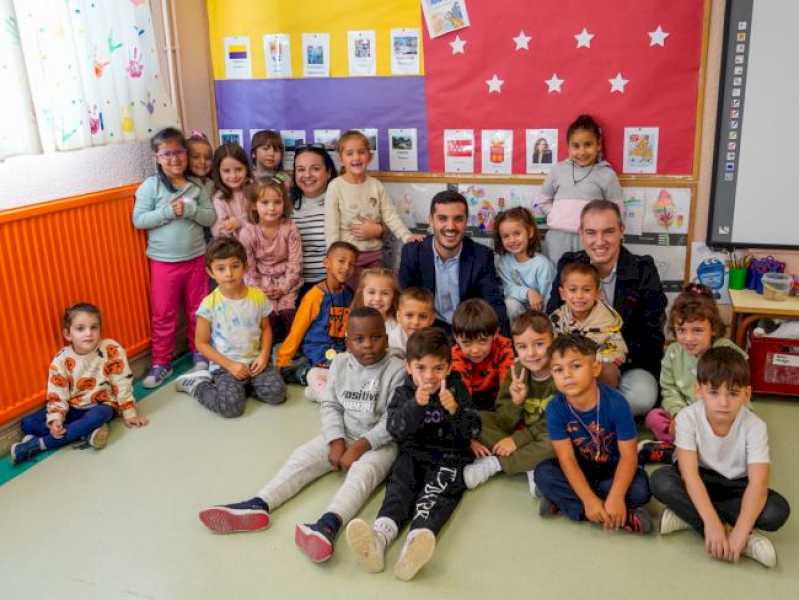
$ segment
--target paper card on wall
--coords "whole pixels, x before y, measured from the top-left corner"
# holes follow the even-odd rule
[[[431,200],[436,193],[446,190],[446,183],[409,183],[385,182],[384,185],[388,194],[392,199],[401,217],[408,227],[420,227],[427,228]]]
[[[639,236],[643,233],[643,224],[646,201],[646,188],[623,188],[623,197],[624,207],[622,216],[626,235]]]
[[[652,257],[658,270],[659,277],[663,283],[676,283],[680,288],[685,276],[685,263],[687,250],[687,246],[665,246],[645,244],[628,245],[628,249],[638,255],[648,255]]]
[[[280,130],[280,134],[283,141],[284,147],[283,168],[288,171],[293,170],[294,166],[295,147],[306,144],[306,134],[305,130]]]
[[[540,186],[493,184],[458,184],[458,190],[466,199],[469,209],[469,216],[468,225],[482,231],[489,232],[495,230],[495,220],[498,213],[511,208],[519,207],[530,208],[540,190]]]
[[[362,31],[348,31],[348,52],[349,76],[376,76],[376,35],[374,30],[366,30]]]
[[[624,128],[623,173],[657,173],[657,166],[659,128],[655,127]]]
[[[445,167],[445,171],[455,173],[455,172],[474,173],[475,142],[474,141],[474,130],[459,130],[445,129],[443,133],[444,139]]]
[[[554,163],[557,159],[558,143],[558,129],[525,129],[526,143],[525,151],[526,173],[544,173],[550,171]]]
[[[243,146],[243,129],[219,129],[220,144],[231,143],[236,143]]]
[[[330,77],[330,35],[327,33],[302,33],[303,68],[304,77]]]
[[[513,142],[513,130],[482,130],[481,135],[482,161],[482,173],[491,173],[510,174],[512,170]]]
[[[275,34],[267,34],[263,36],[263,40],[266,70],[266,76],[269,78],[288,78],[292,77],[292,71],[290,49],[290,38],[289,34],[281,33]]]
[[[341,134],[340,129],[314,129],[313,132],[314,143],[319,143],[324,144],[325,148],[329,154],[335,165],[337,171],[340,169],[341,165],[339,154],[337,150],[338,140]]]
[[[433,38],[443,35],[449,32],[464,28],[470,24],[467,10],[465,0],[422,0],[422,7],[429,34]]]
[[[418,163],[417,131],[414,127],[409,129],[388,129],[389,143],[389,169],[392,171],[418,171]]]
[[[372,157],[368,165],[368,170],[375,171],[379,171],[380,169],[379,165],[378,142],[378,129],[374,128],[364,128],[360,129],[355,129],[365,135],[369,141],[370,148],[372,155]]]
[[[418,75],[420,70],[420,61],[419,57],[420,47],[420,37],[419,30],[414,28],[400,28],[391,30],[391,41],[390,45],[391,53],[391,71],[392,75]]]
[[[725,253],[711,250],[704,242],[692,242],[691,247],[691,256],[689,276],[689,282],[699,282],[710,288],[718,304],[731,304],[728,286],[728,270],[726,266],[726,260],[730,257]]]
[[[648,188],[647,193],[643,224],[643,232],[678,234],[687,234],[689,228],[690,206],[690,189],[686,188]]]
[[[250,40],[248,36],[232,36],[224,38],[225,75],[226,79],[252,79],[252,66],[250,44]]]

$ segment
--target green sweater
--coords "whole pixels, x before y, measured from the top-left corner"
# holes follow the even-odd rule
[[[695,386],[697,382],[697,371],[698,357],[690,355],[678,342],[674,342],[667,348],[661,363],[660,383],[662,398],[662,408],[674,418],[682,409],[695,402]],[[746,353],[733,342],[726,338],[717,338],[711,347],[733,347],[746,357]]]
[[[532,377],[532,373],[517,359],[507,373],[505,379],[501,385],[495,408],[495,412],[498,426],[512,437],[517,448],[521,447],[532,442],[548,438],[546,425],[545,410],[548,403],[557,393],[553,380],[551,376],[543,380],[537,380]],[[516,405],[512,400],[510,390],[512,379],[511,368],[514,373],[524,373],[525,382],[528,386],[527,397],[523,405]]]

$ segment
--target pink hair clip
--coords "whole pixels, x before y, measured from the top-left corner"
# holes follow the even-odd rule
[[[195,129],[191,131],[190,139],[195,139],[199,138],[207,141],[209,139],[208,138],[205,134],[205,133],[200,130]]]

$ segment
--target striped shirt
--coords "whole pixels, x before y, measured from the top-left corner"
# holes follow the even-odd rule
[[[325,239],[325,218],[324,195],[317,198],[310,199],[304,196],[300,201],[300,208],[295,208],[292,217],[299,231],[303,248],[303,278],[306,283],[320,281],[326,277],[326,271],[323,263],[327,249]]]

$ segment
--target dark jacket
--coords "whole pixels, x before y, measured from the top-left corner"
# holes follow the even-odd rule
[[[461,302],[473,298],[482,298],[492,306],[498,315],[501,333],[506,336],[510,334],[502,286],[495,269],[494,254],[492,250],[473,241],[468,237],[464,237],[459,265],[459,293]],[[399,277],[400,288],[419,287],[429,289],[435,296],[436,288],[436,279],[433,244],[433,236],[428,236],[423,242],[410,242],[404,245],[402,249]]]
[[[415,396],[417,388],[410,375],[406,375],[404,383],[395,390],[388,407],[387,430],[399,444],[401,451],[409,451],[425,455],[434,459],[463,459],[469,461],[473,458],[470,448],[471,440],[479,435],[481,428],[480,416],[458,374],[450,373],[447,378],[447,386],[454,396],[459,407],[453,416],[442,406],[437,393],[430,396],[429,404],[421,407],[417,402]]]
[[[652,257],[645,255],[634,255],[622,245],[617,263],[615,291],[613,306],[623,319],[621,333],[628,347],[626,362],[621,367],[622,372],[634,368],[641,368],[649,372],[658,380],[664,351],[665,338],[664,327],[666,319],[665,311],[667,302],[658,272]],[[568,262],[590,263],[590,258],[584,250],[576,253],[567,253],[560,259],[546,312],[551,313],[563,303],[559,293],[561,270]]]

